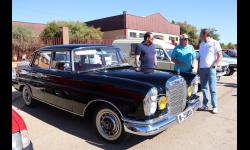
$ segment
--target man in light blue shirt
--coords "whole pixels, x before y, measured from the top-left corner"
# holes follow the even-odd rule
[[[182,72],[194,72],[191,70],[195,67],[196,59],[196,54],[194,50],[193,46],[188,44],[188,36],[187,34],[184,34],[180,35],[180,44],[174,47],[171,57],[171,62],[172,60],[175,64],[174,69],[175,70],[177,71],[178,69]]]

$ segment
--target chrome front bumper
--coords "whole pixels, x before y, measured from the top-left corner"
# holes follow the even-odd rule
[[[144,122],[140,121],[136,121],[128,119],[123,117],[122,120],[124,121],[123,125],[126,132],[134,134],[143,136],[147,136],[154,135],[161,132],[165,130],[171,126],[178,123],[177,120],[177,116],[171,117],[173,118],[168,118],[168,114],[166,114],[157,118],[145,121]],[[200,104],[199,96],[196,96],[196,98],[192,100],[188,103],[188,106],[191,106],[193,109],[193,111],[196,111],[198,108]]]

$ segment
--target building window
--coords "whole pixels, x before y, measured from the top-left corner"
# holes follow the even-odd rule
[[[169,41],[172,41],[173,38],[177,39],[175,40],[178,41],[178,37],[175,37],[169,36]]]
[[[134,37],[135,38],[136,37],[136,33],[134,32],[130,32],[130,37]]]
[[[139,36],[140,38],[144,38],[145,33],[144,35],[144,33],[140,33]]]
[[[163,40],[163,36],[161,35],[154,35],[154,38],[157,39]]]

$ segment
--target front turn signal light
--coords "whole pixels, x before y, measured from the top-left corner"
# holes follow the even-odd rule
[[[187,92],[188,97],[190,97],[192,94],[193,89],[192,86],[189,86]]]
[[[167,102],[167,98],[164,96],[160,97],[160,98],[158,102],[159,111],[160,110],[162,110],[166,108]]]

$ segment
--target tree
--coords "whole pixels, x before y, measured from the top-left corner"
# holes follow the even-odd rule
[[[180,25],[180,34],[184,34],[184,33],[188,34],[189,40],[189,44],[194,46],[198,45],[198,40],[197,29],[196,27],[189,24],[185,21],[184,23],[180,22],[175,23],[179,25]]]
[[[12,36],[35,36],[35,32],[34,31],[30,26],[20,25],[14,25],[13,23],[12,28]]]
[[[223,43],[220,43],[221,48],[225,48],[226,50],[227,46]]]
[[[214,28],[208,28],[210,31],[210,37],[218,41],[221,39],[219,37],[220,35],[216,33],[218,31]]]
[[[237,44],[234,44],[236,51],[237,49]]]
[[[103,32],[99,31],[102,29],[98,28],[94,28],[92,25],[91,27],[87,26],[84,22],[75,21],[77,22],[69,21],[71,22],[61,21],[54,21],[47,23],[47,24],[45,28],[40,35],[42,37],[60,37],[60,27],[68,27],[69,29],[69,38],[81,38],[90,39],[92,38],[97,39],[101,39],[103,35]]]
[[[14,58],[13,56],[17,55],[17,61],[20,61],[23,55],[23,54],[27,54],[31,51],[33,51],[30,49],[38,45],[39,41],[40,40],[36,37],[33,36],[35,36],[35,32],[31,27],[24,25],[12,25],[12,58]]]
[[[235,47],[233,43],[229,42],[227,46],[228,49],[235,49]]]
[[[57,23],[53,22],[49,23],[48,23],[43,31],[41,32],[40,37],[60,37],[60,28]]]

